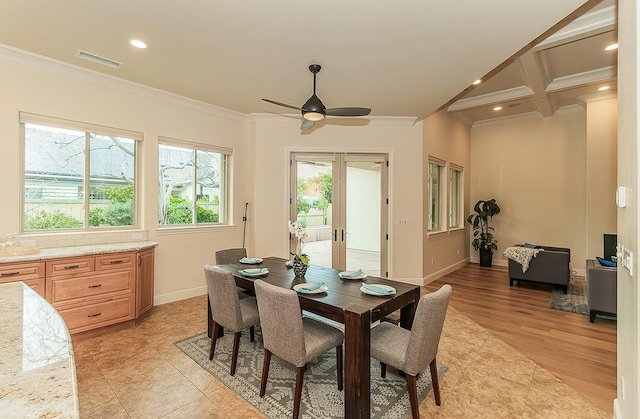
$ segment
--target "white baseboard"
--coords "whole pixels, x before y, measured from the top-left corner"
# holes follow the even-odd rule
[[[614,412],[613,418],[616,419],[623,419],[623,418],[619,403],[617,397],[613,402],[613,414]]]
[[[159,295],[154,296],[154,305],[160,305],[190,298],[202,295],[206,295],[207,291],[207,287],[205,286],[184,290],[177,292],[167,294]]]
[[[492,266],[504,266],[504,267],[508,266],[508,259],[492,259]],[[480,260],[479,256],[475,256],[470,258],[470,262],[479,264]]]
[[[470,260],[467,258],[442,269],[423,278],[421,285],[425,285],[430,283],[468,264]]]

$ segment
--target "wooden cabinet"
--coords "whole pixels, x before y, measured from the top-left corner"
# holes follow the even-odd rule
[[[155,248],[151,247],[143,250],[100,254],[96,255],[62,257],[30,262],[0,263],[0,283],[21,281],[32,287],[50,302],[62,316],[71,334],[135,319],[153,308],[154,294],[154,254]]]
[[[137,264],[136,281],[137,285],[136,292],[136,318],[148,311],[153,307],[154,303],[154,248],[152,248],[137,253]]]
[[[21,281],[31,287],[44,297],[45,297],[45,263],[41,261],[37,261],[35,262],[24,262],[0,264],[0,283],[4,283]]]

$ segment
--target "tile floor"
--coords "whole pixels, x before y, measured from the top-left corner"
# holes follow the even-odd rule
[[[227,388],[174,346],[173,342],[206,331],[206,295],[155,307],[146,319],[133,327],[97,337],[74,340],[81,418],[250,418],[263,417],[253,407]],[[611,416],[591,405],[585,398],[462,314],[450,306],[440,346],[438,361],[450,367],[441,381],[442,406],[436,407],[432,392],[421,405],[421,416],[427,418],[606,418]]]

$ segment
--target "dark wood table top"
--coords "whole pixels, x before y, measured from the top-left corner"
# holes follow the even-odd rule
[[[302,309],[327,317],[338,322],[344,323],[343,314],[345,310],[353,312],[371,312],[371,321],[380,320],[392,312],[406,305],[413,297],[412,293],[418,286],[377,277],[369,276],[363,279],[343,279],[339,277],[339,270],[310,264],[304,277],[295,277],[293,269],[286,266],[287,259],[276,257],[266,257],[261,264],[251,265],[238,263],[222,265],[218,265],[219,268],[232,272],[235,276],[237,285],[246,289],[253,290],[253,281],[260,279],[277,286],[290,289],[298,284],[308,282],[323,282],[328,288],[326,292],[315,294],[299,294]],[[396,294],[388,296],[374,296],[363,293],[360,289],[362,282],[369,284],[379,284],[391,286],[396,289]],[[258,277],[245,276],[238,271],[252,268],[268,268],[269,274]]]

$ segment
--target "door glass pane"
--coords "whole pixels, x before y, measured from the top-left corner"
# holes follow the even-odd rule
[[[309,256],[311,264],[328,267],[332,267],[332,163],[324,161],[297,161],[297,175],[296,187],[297,191],[296,201],[297,205],[297,219],[307,231],[308,237],[304,243],[302,251]]]
[[[346,268],[351,271],[361,269],[369,275],[380,276],[381,234],[381,162],[348,161],[346,170]]]

